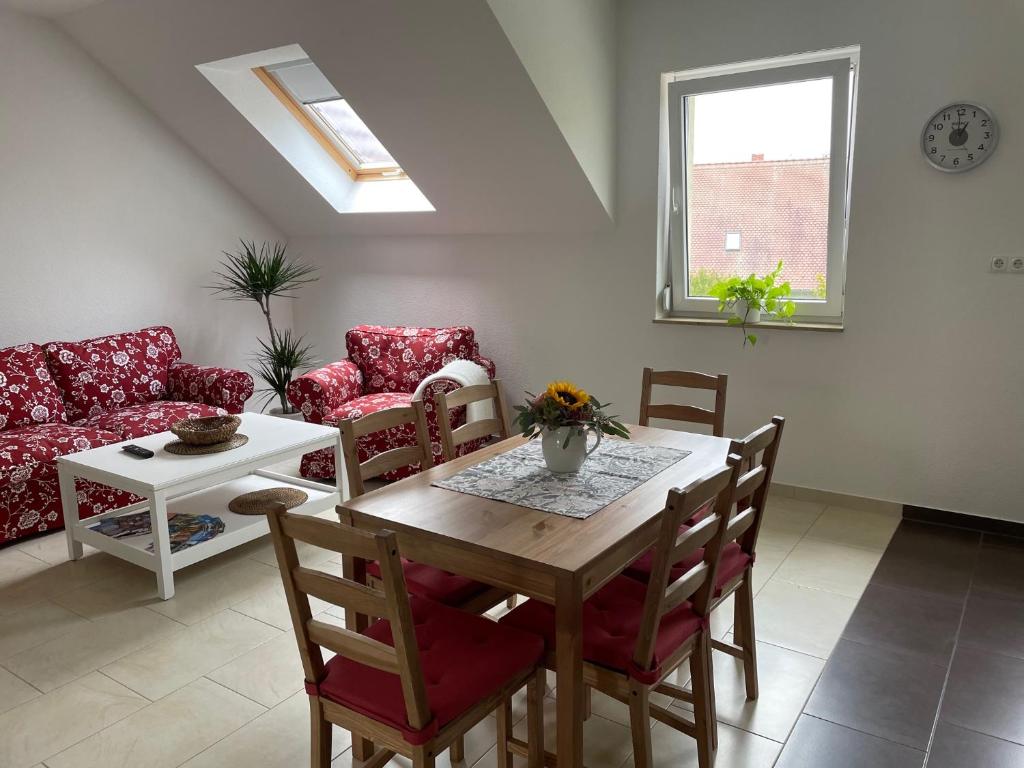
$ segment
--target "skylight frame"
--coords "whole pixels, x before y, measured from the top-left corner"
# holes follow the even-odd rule
[[[253,73],[352,180],[357,182],[407,180],[410,176],[397,164],[369,163],[361,164],[357,156],[340,134],[331,127],[311,106],[299,102],[274,76],[266,67],[261,66],[250,69]]]

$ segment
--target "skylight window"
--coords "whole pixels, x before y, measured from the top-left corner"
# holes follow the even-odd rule
[[[347,101],[332,85],[312,61],[303,59],[253,69],[254,73],[287,108],[354,181],[376,181],[406,179],[406,175],[394,158]]]

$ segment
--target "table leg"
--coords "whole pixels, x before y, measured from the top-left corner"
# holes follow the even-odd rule
[[[84,549],[82,543],[74,538],[74,534],[79,521],[79,512],[75,477],[72,470],[58,463],[59,484],[67,542],[69,559],[78,560],[84,556]]]
[[[150,515],[155,557],[157,566],[156,570],[159,596],[164,600],[171,599],[174,595],[173,567],[171,557],[165,491],[155,491],[149,498]]]
[[[559,579],[556,589],[556,689],[557,719],[557,750],[558,768],[581,768],[583,764],[582,752],[584,708],[584,688],[582,674],[582,586],[577,578],[566,576]]]
[[[337,441],[334,448],[335,466],[335,475],[337,491],[339,495],[339,501],[344,502],[349,498],[349,494],[347,474],[345,470],[345,463],[339,431]]]

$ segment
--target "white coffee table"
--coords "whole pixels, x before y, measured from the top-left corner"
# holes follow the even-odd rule
[[[338,428],[245,412],[239,432],[250,437],[244,446],[220,453],[192,456],[173,455],[162,448],[176,437],[170,432],[165,432],[64,456],[57,460],[69,555],[75,561],[83,556],[83,543],[156,572],[160,597],[167,600],[174,596],[173,572],[269,533],[265,516],[236,515],[228,510],[228,502],[238,495],[263,488],[287,486],[304,490],[310,498],[292,512],[313,514],[330,509],[348,497]],[[134,493],[147,500],[79,521],[75,478],[94,481]],[[171,554],[167,514],[175,512],[216,515],[226,524],[223,532],[211,539]],[[334,448],[337,471],[336,487],[270,471],[266,467],[323,448]],[[91,529],[102,519],[147,509],[150,513],[153,534],[113,538]],[[140,460],[120,450],[128,442],[155,451],[154,457]],[[146,547],[156,540],[151,553]]]

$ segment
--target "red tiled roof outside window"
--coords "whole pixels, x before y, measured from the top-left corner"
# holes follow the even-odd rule
[[[783,278],[790,281],[794,291],[814,291],[824,279],[827,257],[829,159],[755,160],[748,162],[693,165],[690,192],[689,262],[691,276],[702,268],[721,276],[763,274],[772,270],[781,259],[784,263]],[[727,233],[740,233],[739,250],[726,250]]]

